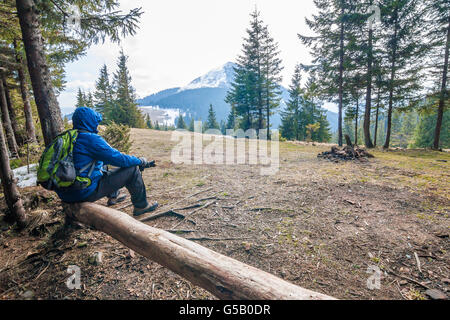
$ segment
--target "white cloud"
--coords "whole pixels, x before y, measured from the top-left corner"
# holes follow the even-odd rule
[[[249,24],[251,11],[257,6],[265,23],[269,25],[269,30],[278,43],[285,68],[283,72],[283,85],[288,85],[295,66],[298,62],[309,63],[311,59],[307,49],[301,43],[297,36],[298,33],[310,34],[304,20],[315,12],[312,0],[295,1],[289,0],[224,0],[174,0],[156,1],[137,0],[133,1],[120,1],[123,11],[142,6],[144,13],[139,24],[140,28],[135,36],[124,39],[120,45],[108,43],[91,47],[85,57],[67,66],[67,79],[70,84],[66,93],[60,96],[61,107],[68,107],[75,102],[74,88],[78,85],[86,90],[94,84],[103,63],[108,66],[110,73],[114,72],[121,46],[129,57],[128,63],[137,93],[141,97],[160,90],[185,85],[197,77],[228,61],[234,61],[240,52],[245,31]]]
[[[66,85],[66,89],[65,91],[73,93],[73,92],[77,93],[78,92],[78,88],[80,88],[84,91],[89,91],[93,92],[95,88],[95,81],[88,81],[76,80],[72,80],[74,81],[67,82]]]

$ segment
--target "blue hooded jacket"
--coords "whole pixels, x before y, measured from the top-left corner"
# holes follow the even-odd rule
[[[102,120],[102,116],[98,112],[86,107],[78,107],[72,117],[74,129],[84,130],[88,132],[79,132],[78,137],[73,149],[74,165],[78,171],[94,160],[96,161],[95,168],[91,176],[92,184],[87,188],[82,190],[66,191],[57,191],[58,196],[65,202],[71,203],[76,202],[82,202],[96,190],[99,181],[103,175],[102,169],[103,165],[111,165],[117,167],[126,168],[141,165],[142,161],[136,157],[123,154],[109,145],[103,138],[98,135],[97,127]],[[79,172],[79,176],[87,177],[90,167],[83,172]]]

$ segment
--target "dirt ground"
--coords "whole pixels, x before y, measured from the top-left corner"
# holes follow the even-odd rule
[[[176,209],[190,218],[185,220],[174,217],[163,217],[147,224],[166,230],[174,230],[179,236],[191,239],[211,249],[271,273],[300,286],[342,299],[428,299],[426,289],[436,289],[448,296],[450,281],[449,263],[450,153],[413,150],[372,151],[375,157],[367,161],[333,162],[316,158],[318,153],[330,149],[329,145],[286,142],[280,143],[280,170],[276,175],[261,176],[260,167],[253,165],[180,165],[171,162],[171,151],[176,142],[171,142],[171,132],[134,129],[132,154],[157,160],[158,167],[144,171],[144,178],[150,199],[160,202],[161,210]],[[86,228],[64,228],[64,213],[60,202],[53,193],[34,187],[22,191],[28,212],[33,218],[32,226],[19,234],[4,222],[0,221],[0,299],[215,299],[212,295],[157,264],[132,252],[112,238],[100,232]],[[81,290],[70,290],[66,285],[70,264],[81,268]],[[370,290],[366,283],[374,275],[367,270],[377,267],[381,270],[380,287]],[[102,252],[103,261],[97,265],[92,259],[94,252]],[[114,206],[131,215],[132,207],[123,208],[127,202]],[[203,205],[200,209],[182,209],[194,205]],[[4,199],[0,204],[5,210]]]

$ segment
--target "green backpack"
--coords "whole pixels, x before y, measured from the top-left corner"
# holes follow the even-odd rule
[[[88,164],[84,167],[77,171],[73,162],[73,149],[77,139],[79,132],[84,132],[79,130],[69,130],[57,136],[49,146],[44,151],[41,157],[37,173],[37,184],[48,190],[80,190],[88,187],[92,184],[90,178],[95,167],[96,162],[95,160]],[[88,169],[90,166],[90,170],[87,177],[80,177],[79,173]]]

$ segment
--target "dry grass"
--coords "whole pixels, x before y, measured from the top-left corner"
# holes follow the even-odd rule
[[[177,207],[214,202],[191,217],[196,224],[182,222],[174,217],[164,217],[148,224],[164,229],[176,228],[193,231],[182,237],[234,238],[226,241],[201,241],[207,247],[267,271],[301,286],[340,298],[353,299],[398,299],[423,297],[424,288],[393,274],[404,276],[445,292],[448,288],[449,268],[449,166],[450,156],[446,153],[423,151],[373,151],[376,158],[366,162],[333,162],[317,159],[317,154],[330,148],[326,145],[284,142],[280,144],[280,171],[274,176],[261,176],[257,165],[175,165],[170,160],[171,151],[176,142],[170,141],[171,133],[141,129],[133,131],[133,154],[157,160],[157,168],[145,171],[144,176],[151,198],[162,204],[161,210],[172,208],[171,204],[197,192],[203,192],[176,205]],[[19,297],[23,291],[32,288],[41,299],[116,299],[212,299],[211,295],[143,257],[127,258],[128,250],[108,236],[92,230],[76,230],[55,241],[50,236],[55,229],[40,237],[18,236],[11,231],[2,232],[0,239],[0,271],[7,265],[14,268],[0,274],[0,297],[7,299]],[[69,264],[78,264],[84,272],[84,288],[78,291],[70,291],[65,287],[66,269]],[[375,264],[387,272],[382,277],[380,290],[368,290],[366,267]],[[61,208],[55,199],[48,203],[41,203],[35,210],[48,210],[55,217],[61,217]],[[103,251],[105,262],[99,266],[89,265],[88,258],[96,251]],[[27,252],[38,252],[39,260],[14,267],[27,256]],[[414,258],[414,251],[419,255],[423,273],[419,273]]]

